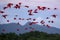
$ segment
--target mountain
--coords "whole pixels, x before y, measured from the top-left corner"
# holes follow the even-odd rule
[[[0,33],[3,33],[15,32],[17,34],[21,33],[22,35],[22,33],[31,32],[29,31],[33,28],[35,29],[32,31],[36,31],[45,32],[49,34],[53,34],[57,33],[60,34],[60,29],[58,28],[53,27],[47,28],[49,27],[39,25],[37,24],[29,25],[30,22],[28,22],[24,25],[23,26],[15,23],[5,24],[0,24]],[[3,32],[2,29],[5,29],[5,31]],[[26,27],[26,31],[25,29]],[[17,32],[17,30],[18,30],[18,31]]]

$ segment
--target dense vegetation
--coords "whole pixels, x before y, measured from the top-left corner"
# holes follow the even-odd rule
[[[31,32],[23,34],[16,35],[15,33],[5,33],[7,34],[1,33],[0,36],[0,40],[60,40],[60,34],[49,34],[41,32],[35,31],[33,32]]]

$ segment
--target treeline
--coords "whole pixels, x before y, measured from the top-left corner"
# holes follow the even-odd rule
[[[7,34],[1,33],[0,36],[0,40],[60,40],[60,34],[48,34],[43,32],[35,31],[34,32],[30,32],[22,34],[16,35],[18,34],[12,33],[5,33]]]

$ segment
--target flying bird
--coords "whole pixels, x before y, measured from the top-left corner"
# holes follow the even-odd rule
[[[38,13],[37,10],[39,9],[35,9],[34,12],[34,13]]]
[[[58,15],[55,14],[51,15],[52,17],[56,18],[56,16]]]
[[[17,28],[17,31],[19,31],[19,28]]]
[[[49,19],[49,17],[46,17],[46,19]]]
[[[33,19],[34,22],[36,19]]]
[[[18,9],[16,8],[20,9],[20,7],[17,3],[14,7],[14,8]]]
[[[24,30],[28,30],[28,28],[24,28]]]
[[[6,21],[9,22],[9,20]]]
[[[45,10],[46,8],[47,7],[42,7],[41,10]]]
[[[30,25],[39,23],[37,22],[32,22],[30,23],[28,24]]]
[[[0,10],[0,13],[4,13],[5,12]]]
[[[2,29],[2,32],[5,32],[5,29]]]
[[[26,5],[25,7],[28,8],[30,7]]]
[[[51,21],[51,23],[54,23],[54,21]]]
[[[46,23],[42,20],[39,22],[42,24]]]
[[[3,10],[7,9],[9,7],[3,7]]]
[[[2,17],[7,18],[5,17],[9,15],[2,15]]]
[[[32,15],[32,9],[30,10],[28,10],[29,15]]]
[[[13,19],[16,20],[16,18]]]
[[[50,10],[50,8],[46,8],[49,10]]]
[[[51,27],[47,24],[46,26],[49,28]]]
[[[54,8],[55,11],[57,8]]]
[[[19,2],[19,6],[20,5],[23,3]]]
[[[8,2],[7,7],[11,8],[11,7],[13,4],[14,3],[9,3]]]
[[[36,7],[38,8],[36,9],[41,10],[41,7],[39,6]]]

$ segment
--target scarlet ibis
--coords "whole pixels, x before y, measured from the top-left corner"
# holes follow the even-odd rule
[[[36,19],[33,19],[34,22]]]
[[[51,15],[52,17],[56,18],[56,16],[58,15],[55,14]]]
[[[2,32],[5,32],[5,29],[2,29]]]
[[[28,10],[29,15],[32,15],[32,9],[30,10]]]
[[[46,19],[49,19],[49,17],[46,17]]]
[[[19,31],[19,28],[17,28],[17,31]]]
[[[9,20],[6,21],[9,22]]]
[[[50,8],[46,8],[49,10],[50,10]]]
[[[9,3],[8,2],[7,7],[11,8],[11,7],[13,4],[14,3]]]
[[[45,10],[46,8],[47,7],[42,7],[41,10]]]
[[[47,24],[46,26],[49,28],[51,27]]]
[[[51,23],[54,23],[54,21],[51,21]]]
[[[28,25],[36,24],[39,22],[32,22]]]
[[[7,15],[2,15],[2,17],[6,18]]]
[[[19,2],[19,6],[20,5],[23,3]]]
[[[26,5],[25,7],[28,8],[30,7]]]
[[[28,28],[25,28],[26,31]]]
[[[16,8],[20,9],[20,7],[17,3],[14,7],[14,8],[18,9]]]
[[[46,23],[42,20],[39,22],[42,24]]]
[[[16,20],[16,18],[13,19]]]
[[[9,7],[5,7],[3,8],[4,10],[8,8]]]
[[[21,20],[21,18],[18,19]]]
[[[36,8],[34,11],[34,13],[38,13]]]
[[[55,11],[57,8],[54,8]]]
[[[5,12],[0,10],[0,13],[4,13]]]
[[[41,7],[39,6],[37,6],[37,9],[41,10]]]

